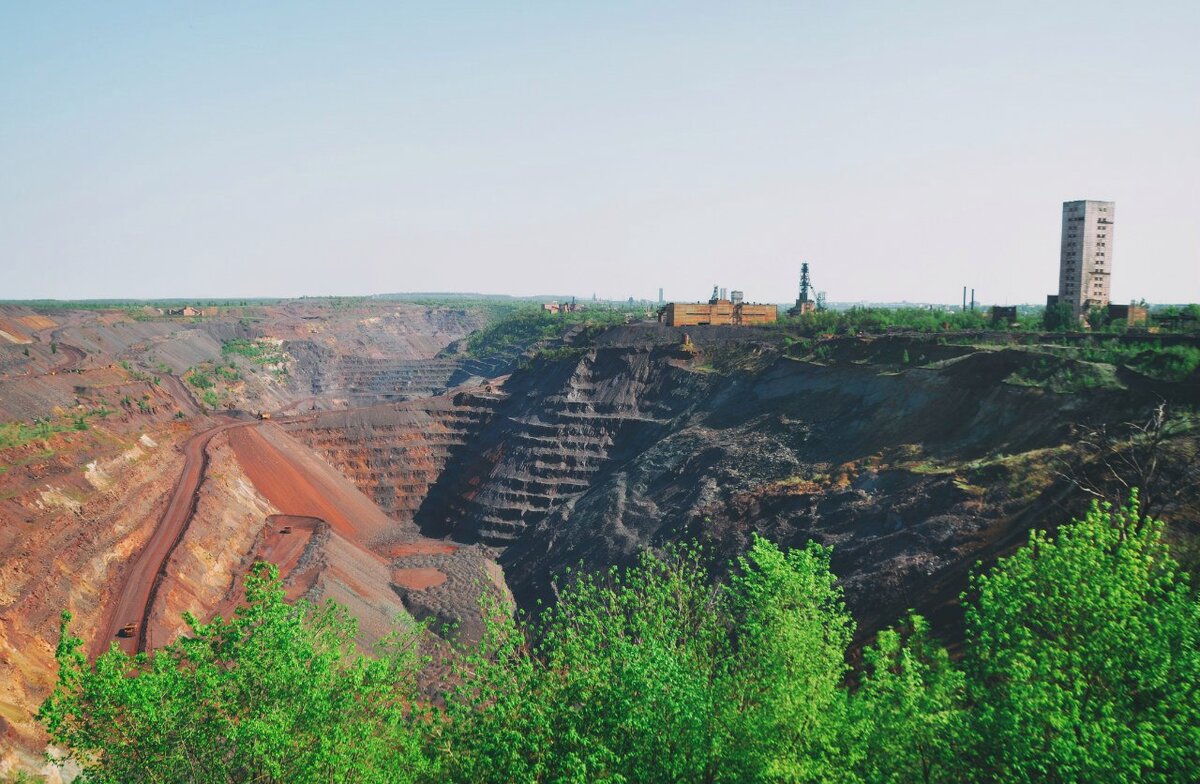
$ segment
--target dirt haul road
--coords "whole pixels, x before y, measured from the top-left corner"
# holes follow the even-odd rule
[[[147,619],[167,562],[183,535],[195,509],[207,462],[206,448],[213,436],[223,431],[246,426],[247,422],[225,420],[220,424],[192,436],[183,445],[185,461],[182,473],[173,490],[168,504],[151,536],[125,572],[123,583],[107,613],[99,635],[93,640],[92,655],[96,656],[108,649],[111,642],[116,641],[122,649],[131,654],[146,648]],[[125,634],[121,632],[129,624],[133,624],[132,632]]]

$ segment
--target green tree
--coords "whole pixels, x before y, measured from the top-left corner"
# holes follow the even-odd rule
[[[564,587],[555,606],[546,610],[534,628],[539,644],[532,650],[508,618],[494,617],[479,653],[468,655],[459,686],[447,701],[450,766],[456,781],[697,781],[711,778],[714,766],[713,743],[719,672],[727,663],[728,617],[721,588],[712,585],[697,549],[682,546],[659,556],[644,552],[634,568],[580,576]]]
[[[1188,781],[1200,767],[1200,670],[1198,605],[1162,540],[1162,523],[1140,516],[1135,492],[1125,508],[1094,504],[1083,519],[1060,529],[1056,538],[1035,530],[1026,546],[987,573],[973,576],[966,615],[967,669],[977,735],[984,741],[975,767],[982,781]]]
[[[1102,331],[1108,330],[1114,323],[1106,306],[1097,306],[1089,309],[1085,317],[1088,326],[1093,330]]]
[[[484,634],[478,644],[461,652],[453,667],[452,685],[445,696],[445,713],[435,725],[430,744],[443,761],[445,781],[480,782],[529,782],[550,780],[557,761],[553,755],[553,713],[563,708],[552,702],[545,671],[532,655],[527,642],[513,618],[495,598],[485,593],[483,600]],[[560,775],[552,777],[567,781],[571,778]]]
[[[730,589],[736,647],[724,685],[719,781],[835,781],[848,774],[838,746],[846,716],[846,703],[842,683],[848,670],[844,657],[855,630],[829,565],[831,550],[814,542],[786,552],[757,536],[747,556],[739,560],[740,571],[731,578]]]
[[[1078,320],[1074,316],[1070,305],[1065,302],[1060,302],[1046,307],[1043,317],[1043,328],[1047,331],[1066,331],[1077,329],[1079,325]]]
[[[70,613],[64,613],[57,658],[60,670],[57,685],[38,713],[55,744],[68,749],[65,760],[81,766],[83,782],[181,781],[206,782],[320,782],[417,781],[431,770],[422,748],[423,717],[416,680],[421,661],[415,650],[416,631],[392,638],[376,658],[354,653],[355,623],[341,607],[285,603],[274,565],[258,563],[246,583],[246,601],[229,621],[218,618],[205,625],[188,616],[189,633],[152,655],[126,656],[115,645],[89,667],[80,639],[69,634]]]
[[[962,781],[962,771],[958,762],[962,749],[969,746],[964,698],[965,680],[961,671],[953,665],[945,649],[931,639],[927,622],[919,615],[911,613],[902,627],[881,631],[875,645],[863,650],[864,670],[860,689],[853,695],[847,748],[858,746],[858,753],[851,755],[863,782],[887,782],[897,784]]]
[[[578,577],[561,591],[558,602],[534,626],[538,644],[531,649],[512,620],[493,608],[482,646],[464,656],[436,743],[446,761],[448,777],[458,781],[618,781],[635,782],[718,781],[824,781],[850,777],[837,750],[845,714],[845,654],[853,628],[828,565],[829,551],[815,544],[786,553],[758,538],[727,586],[713,585],[698,549],[677,547],[660,556],[644,552],[634,568]]]

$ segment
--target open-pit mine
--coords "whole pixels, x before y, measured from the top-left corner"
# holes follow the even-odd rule
[[[1094,371],[1046,345],[991,336],[890,335],[793,341],[785,331],[712,325],[679,328],[650,321],[600,329],[562,329],[556,338],[470,351],[466,338],[489,323],[484,308],[389,301],[315,299],[211,309],[176,317],[148,308],[97,309],[0,307],[0,747],[0,768],[37,767],[47,740],[32,715],[52,687],[59,615],[69,609],[93,656],[115,644],[131,652],[152,649],[182,632],[184,611],[205,618],[233,610],[246,571],[259,559],[277,563],[290,597],[338,601],[357,617],[364,647],[398,626],[426,621],[433,647],[479,635],[479,597],[484,590],[527,611],[552,598],[567,569],[627,563],[640,549],[695,539],[714,553],[715,569],[745,550],[755,532],[789,546],[815,539],[834,547],[833,563],[864,640],[911,606],[929,615],[949,641],[958,634],[957,600],[972,565],[1012,550],[1030,530],[1079,514],[1095,489],[1131,481],[1080,445],[1109,437],[1116,455],[1128,425],[1193,410],[1200,401],[1200,377],[1166,382],[1124,367],[1103,366],[1102,382],[1065,391],[1045,381]],[[1196,541],[1186,521],[1200,520],[1195,431],[1160,427],[1154,432],[1157,474],[1135,479],[1180,542]]]

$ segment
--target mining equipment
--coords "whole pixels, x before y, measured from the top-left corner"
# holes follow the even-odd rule
[[[270,412],[261,412],[257,415],[259,420],[269,420],[273,417]]]
[[[802,262],[801,269],[799,295],[795,305],[788,312],[789,315],[800,315],[815,311],[818,303],[809,298],[809,293],[812,288],[808,262]]]
[[[137,630],[137,624],[134,622],[130,622],[121,627],[117,635],[123,638],[130,638],[134,636]]]
[[[282,535],[287,535],[292,533],[293,529],[291,525],[287,525],[282,527],[278,532]]]

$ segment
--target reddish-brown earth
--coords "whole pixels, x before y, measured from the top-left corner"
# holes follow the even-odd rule
[[[393,569],[391,579],[394,584],[401,587],[417,590],[422,590],[445,583],[448,579],[446,574],[438,569],[426,567],[412,567],[414,568]]]
[[[391,583],[391,569],[425,568],[407,559],[449,558],[456,588],[429,586],[426,604],[450,615],[473,601],[484,567],[481,552],[423,539],[414,528],[391,519],[323,459],[273,426],[254,424],[240,437],[241,425],[210,419],[199,391],[180,379],[197,369],[217,380],[220,405],[256,411],[303,411],[422,395],[461,373],[458,360],[435,360],[436,354],[483,322],[473,310],[365,300],[347,305],[313,302],[244,307],[195,319],[164,318],[153,310],[36,310],[0,305],[0,372],[0,424],[45,420],[48,436],[0,448],[0,618],[0,779],[14,769],[37,769],[45,738],[31,716],[53,683],[59,612],[72,610],[72,629],[100,651],[114,639],[127,650],[160,645],[181,630],[180,613],[186,609],[202,618],[233,608],[246,570],[259,557],[279,561],[289,597],[335,598],[359,617],[366,644],[410,617],[402,587]],[[274,341],[287,360],[267,368],[223,349],[232,339]],[[273,527],[280,512],[319,516],[322,522],[296,522],[286,536]],[[113,635],[130,621],[137,627],[129,639]]]
[[[342,536],[367,544],[397,534],[398,524],[390,519],[344,477],[292,439],[276,424],[263,425],[241,428],[229,434],[230,443],[242,466],[258,490],[285,514],[316,517],[326,521]]]
[[[178,544],[195,509],[200,484],[203,480],[206,463],[205,449],[215,434],[245,424],[225,421],[190,438],[183,444],[184,466],[167,505],[150,538],[127,568],[121,587],[105,613],[105,619],[92,645],[93,655],[97,655],[115,641],[129,654],[145,649],[147,623],[156,591],[165,575],[165,564]],[[134,632],[126,634],[121,630],[131,624]]]
[[[449,554],[459,549],[459,545],[438,540],[419,540],[421,541],[400,542],[387,545],[380,549],[382,553],[391,558],[400,558],[408,556]]]
[[[324,521],[315,517],[286,514],[269,515],[253,554],[252,560],[269,562],[277,566],[283,579],[287,580],[295,570],[309,543]],[[300,595],[301,591],[295,590],[295,596]]]
[[[283,514],[317,517],[330,527],[330,535],[321,540],[323,566],[328,567],[332,582],[347,589],[313,591],[316,581],[294,595],[331,596],[353,608],[368,605],[375,609],[370,613],[356,612],[368,639],[377,638],[391,601],[400,600],[409,615],[459,624],[459,634],[472,637],[481,631],[477,600],[480,583],[494,584],[501,593],[507,593],[500,572],[486,568],[491,556],[485,550],[424,538],[413,525],[388,518],[372,501],[342,475],[275,424],[266,424],[232,430],[227,435],[242,467],[257,489]],[[380,576],[375,565],[392,567]],[[297,569],[287,579],[302,579]],[[391,587],[381,596],[379,584]],[[365,569],[357,578],[353,573]]]

